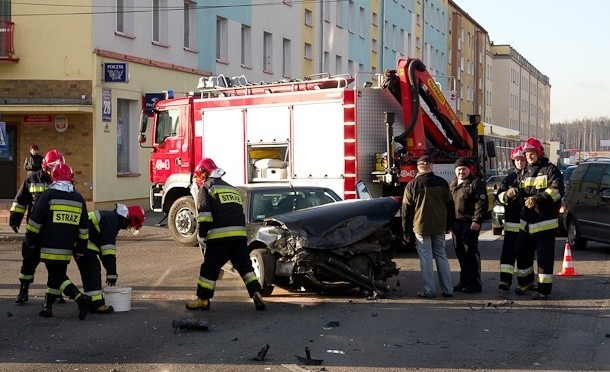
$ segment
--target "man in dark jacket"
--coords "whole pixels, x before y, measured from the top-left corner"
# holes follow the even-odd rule
[[[483,181],[472,174],[470,168],[471,164],[467,158],[459,158],[455,163],[455,171],[456,177],[451,181],[450,186],[455,207],[455,221],[452,229],[456,254],[461,267],[459,284],[454,287],[454,291],[461,291],[465,293],[478,293],[482,291],[480,255],[478,249],[478,240],[481,227],[488,204],[486,187]]]
[[[198,184],[202,183],[199,189],[197,202],[198,216],[198,235],[205,243],[204,261],[201,266],[197,289],[197,299],[186,303],[186,308],[190,310],[209,310],[210,304],[222,266],[230,260],[234,267],[239,273],[255,305],[256,310],[265,310],[266,306],[260,292],[262,288],[252,266],[247,246],[247,238],[243,208],[240,194],[236,189],[221,178],[225,171],[217,167],[213,160],[208,158],[202,158],[196,167],[195,175]]]
[[[412,230],[415,234],[416,241],[415,245],[420,258],[420,266],[423,277],[423,291],[418,293],[418,297],[433,298],[436,294],[434,276],[433,260],[435,260],[443,297],[452,297],[453,291],[450,269],[445,247],[445,234],[450,232],[453,219],[455,214],[453,201],[447,181],[433,173],[431,160],[429,156],[421,156],[417,162],[418,173],[415,178],[406,185],[403,196],[402,205],[402,222],[405,241],[409,242]]]
[[[39,148],[36,144],[32,144],[29,151],[29,155],[24,162],[24,168],[27,172],[27,176],[29,176],[33,173],[41,169],[42,169],[42,163],[44,158],[39,154]]]
[[[517,276],[518,286],[514,292],[521,295],[534,286],[533,259],[535,251],[538,261],[538,281],[537,290],[533,295],[534,300],[546,300],[551,292],[553,280],[555,238],[558,226],[559,211],[565,190],[562,174],[556,166],[549,162],[548,158],[544,157],[544,149],[541,142],[534,138],[529,138],[523,145],[523,150],[528,164],[525,170],[522,193],[525,207],[521,212],[521,221],[519,234],[517,240]]]

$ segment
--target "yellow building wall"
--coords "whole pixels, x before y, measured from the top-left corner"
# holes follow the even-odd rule
[[[11,3],[13,18],[15,25],[14,37],[15,55],[19,58],[19,62],[13,65],[0,68],[0,78],[6,78],[6,74],[10,74],[10,79],[78,80],[90,80],[92,76],[91,56],[92,48],[92,15],[84,14],[91,8],[92,0],[73,0],[57,7],[57,0],[38,0],[34,2],[21,2],[15,1]],[[40,14],[29,16],[25,14]]]
[[[147,209],[148,205],[149,191],[151,186],[149,169],[150,149],[140,147],[138,143],[139,119],[142,107],[143,96],[147,93],[160,93],[166,90],[173,90],[176,97],[181,97],[190,91],[196,92],[196,86],[200,75],[131,62],[117,60],[95,55],[93,66],[99,66],[105,63],[119,62],[128,64],[130,83],[102,83],[102,69],[97,69],[96,84],[93,89],[94,112],[93,139],[93,197],[96,207],[109,208],[113,206],[115,201],[132,202],[142,205]],[[136,158],[132,159],[137,165],[130,175],[117,174],[117,99],[123,99],[138,102],[130,108],[137,111],[131,113],[130,132],[130,145],[132,149],[136,149]],[[112,108],[111,121],[107,123],[102,121],[102,88],[111,88]],[[150,129],[147,138],[147,145],[150,144]]]

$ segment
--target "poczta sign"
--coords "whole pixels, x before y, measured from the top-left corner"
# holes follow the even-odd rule
[[[127,77],[127,63],[104,63],[104,82],[124,83],[128,82]]]

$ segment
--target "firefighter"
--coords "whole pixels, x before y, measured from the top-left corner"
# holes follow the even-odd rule
[[[27,225],[26,242],[28,249],[33,250],[40,246],[40,259],[44,262],[48,272],[47,291],[43,307],[38,315],[44,317],[52,317],[52,306],[56,299],[63,293],[77,302],[79,310],[79,319],[85,319],[91,302],[91,297],[80,292],[76,286],[71,282],[66,273],[68,265],[73,254],[77,257],[83,254],[87,246],[88,234],[88,224],[86,203],[81,194],[74,190],[73,181],[73,172],[70,166],[63,162],[54,167],[51,176],[53,182],[39,197],[33,208]]]
[[[455,163],[455,178],[449,183],[455,206],[455,218],[452,230],[454,244],[456,253],[460,266],[460,277],[458,285],[454,286],[454,291],[460,291],[466,293],[478,293],[482,291],[480,254],[478,248],[478,240],[481,227],[488,204],[486,187],[484,182],[471,173],[470,167],[471,163],[467,158],[459,158]]]
[[[10,210],[9,225],[17,234],[25,213],[27,210],[26,224],[29,217],[33,206],[40,195],[46,190],[48,185],[52,182],[51,177],[51,173],[55,165],[66,162],[60,151],[54,149],[46,153],[42,163],[42,169],[36,171],[31,174],[25,179],[17,193]],[[36,269],[40,261],[40,253],[38,249],[29,249],[24,239],[22,246],[22,266],[20,272],[20,289],[15,301],[18,304],[25,304],[28,300],[29,285],[33,282]]]
[[[210,310],[210,300],[214,294],[217,280],[222,266],[230,260],[234,267],[239,273],[247,288],[249,295],[253,300],[256,310],[265,310],[266,306],[260,293],[262,289],[251,263],[247,246],[247,237],[241,196],[236,189],[221,178],[226,172],[217,167],[213,160],[208,158],[202,158],[195,168],[195,178],[199,188],[197,203],[198,215],[198,234],[201,246],[205,247],[204,260],[201,266],[197,289],[197,299],[186,303],[186,308],[190,310]]]
[[[76,259],[83,283],[84,293],[92,298],[90,313],[107,314],[114,312],[112,306],[106,306],[102,291],[101,264],[106,269],[106,285],[114,286],[118,278],[116,263],[116,238],[120,230],[130,228],[136,233],[143,225],[145,218],[144,210],[139,206],[128,206],[117,203],[115,209],[111,211],[102,210],[89,212],[88,216],[89,238],[87,248],[83,256]]]
[[[542,144],[537,138],[529,138],[523,145],[523,149],[527,162],[523,180],[523,187],[524,207],[521,212],[520,219],[520,228],[517,240],[517,278],[518,286],[515,291],[516,294],[522,295],[534,286],[533,258],[536,253],[538,261],[538,282],[537,289],[532,298],[536,300],[546,300],[551,292],[553,279],[555,235],[558,227],[559,211],[564,193],[563,177],[559,169],[544,156],[544,149]]]
[[[521,195],[523,177],[525,168],[527,163],[521,144],[512,150],[510,157],[513,163],[514,171],[505,177],[498,188],[498,193],[497,197],[499,202],[504,205],[504,236],[500,264],[500,280],[498,288],[503,291],[509,291],[512,284],[515,267],[516,244],[519,231],[520,221],[520,214],[524,205],[524,201]]]

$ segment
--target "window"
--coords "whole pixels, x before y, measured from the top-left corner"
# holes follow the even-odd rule
[[[308,43],[304,43],[304,58],[309,60],[313,60],[313,58],[312,45]]]
[[[378,52],[378,41],[376,39],[372,39],[371,42],[371,48],[373,52]]]
[[[366,37],[365,36],[365,29],[366,25],[365,20],[365,9],[361,7],[360,6],[359,13],[359,36],[362,38]]]
[[[167,45],[168,30],[167,7],[167,0],[153,0],[152,23],[153,21],[153,42],[165,45]]]
[[[224,18],[218,17],[216,24],[216,59],[221,62],[228,63],[228,21]]]
[[[241,65],[245,67],[251,67],[252,42],[251,35],[251,27],[247,25],[241,25]]]
[[[324,1],[323,4],[323,17],[324,21],[329,22],[330,22],[330,1]]]
[[[137,113],[137,106],[138,102],[133,100],[117,99],[117,173],[133,173],[138,171],[138,166],[139,160],[138,155],[139,151],[137,146],[132,146],[136,137],[136,126],[130,124],[138,122],[137,118],[131,117]]]
[[[126,9],[133,7],[133,0],[116,0],[116,6],[115,8],[116,16],[115,20],[116,24],[116,33],[124,35],[134,35],[133,23],[134,25],[133,16],[133,12],[125,12],[125,8]]]
[[[196,31],[195,33],[197,27],[195,18],[197,12],[193,9],[194,3],[190,1],[184,1],[184,48],[189,49],[196,49]]]
[[[0,20],[5,20],[10,21],[11,19],[11,1],[9,0],[0,0]]]
[[[159,144],[164,142],[168,137],[174,137],[178,135],[177,131],[180,113],[179,110],[170,110],[166,111],[159,111],[157,118],[157,123],[155,137],[155,143]]]
[[[348,13],[348,30],[351,34],[352,33],[354,32],[355,20],[355,5],[353,0],[349,0]]]
[[[343,26],[343,2],[339,1],[337,1],[336,3],[335,1],[336,9],[336,26],[342,28]]]
[[[378,24],[378,14],[374,12],[372,14],[372,24],[373,26],[377,26]]]
[[[291,75],[291,41],[288,39],[283,39],[283,54],[282,75],[285,77],[290,77]]]
[[[341,74],[343,70],[342,61],[342,57],[339,55],[336,56],[335,70],[335,74]]]
[[[263,71],[265,72],[272,73],[273,69],[272,58],[273,58],[272,53],[273,49],[272,48],[272,34],[270,33],[264,32],[263,59]]]
[[[324,52],[324,58],[323,62],[324,72],[329,72],[329,61],[330,57],[328,52]]]
[[[307,9],[305,9],[305,25],[311,27],[313,27],[313,14],[311,10]]]

